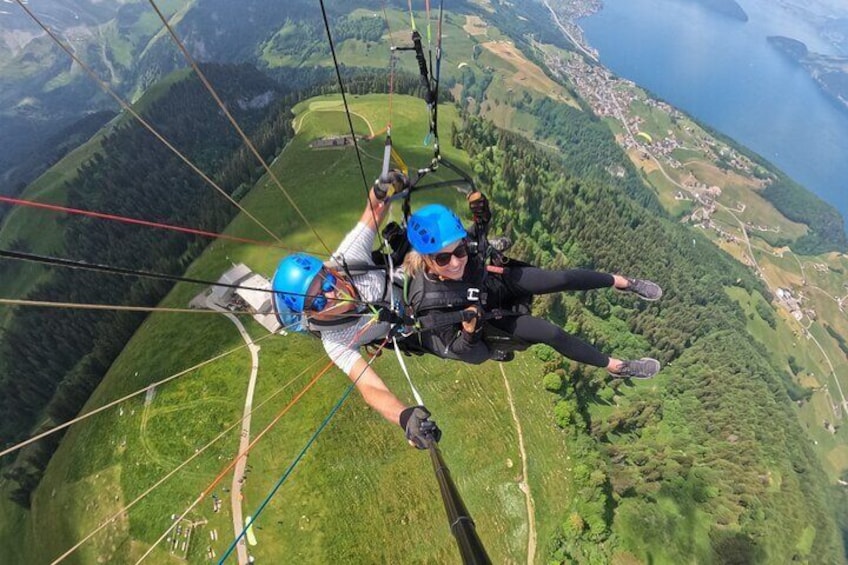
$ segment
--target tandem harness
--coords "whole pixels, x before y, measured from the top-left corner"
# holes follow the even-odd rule
[[[505,264],[524,265],[523,263],[500,257],[499,265],[484,267],[479,259],[470,277],[476,282],[444,280],[436,281],[424,276],[414,278],[405,297],[409,310],[409,296],[415,296],[416,300],[413,332],[417,334],[447,326],[455,326],[476,317],[483,322],[482,339],[492,351],[492,359],[507,360],[512,357],[507,353],[526,350],[530,344],[501,329],[490,322],[511,316],[529,315],[533,295],[522,295],[496,308],[491,308],[487,303],[487,286],[483,275],[484,271],[497,277],[503,274],[505,267],[501,266]],[[472,305],[483,311],[477,314],[467,309]],[[420,345],[420,338],[415,341]]]

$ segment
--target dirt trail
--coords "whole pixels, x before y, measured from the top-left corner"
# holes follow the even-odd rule
[[[527,510],[528,522],[528,537],[527,560],[528,565],[533,565],[536,551],[536,542],[537,536],[536,532],[534,503],[528,480],[527,456],[524,444],[523,432],[521,426],[514,403],[511,389],[505,371],[503,363],[498,363],[503,377],[511,412],[516,426],[517,434],[522,465],[522,479],[518,486],[525,496],[525,502]]]

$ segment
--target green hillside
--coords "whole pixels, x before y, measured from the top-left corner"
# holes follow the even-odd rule
[[[491,363],[476,367],[425,357],[406,360],[444,434],[441,448],[494,562],[544,561],[576,563],[845,563],[836,515],[848,502],[836,480],[848,480],[848,441],[839,421],[839,372],[846,354],[845,254],[799,255],[784,245],[808,234],[809,216],[787,219],[762,197],[761,175],[780,175],[742,160],[731,165],[723,149],[700,151],[688,142],[673,153],[686,167],[670,174],[642,149],[621,150],[622,127],[614,119],[597,120],[570,87],[557,84],[539,54],[571,57],[551,37],[544,5],[533,3],[520,18],[513,5],[479,2],[447,14],[443,81],[459,104],[440,106],[441,153],[471,172],[493,202],[497,231],[514,239],[513,256],[550,268],[584,267],[654,278],[667,289],[663,301],[651,305],[608,291],[539,298],[535,311],[620,357],[654,354],[666,367],[652,382],[618,382],[537,347],[502,366]],[[16,562],[48,562],[80,543],[68,562],[135,562],[235,457],[251,360],[244,348],[70,428],[26,509],[4,500],[0,508],[0,552]],[[279,108],[246,118],[264,137],[263,154],[312,226],[306,226],[278,188],[261,171],[221,126],[207,123],[215,108],[170,118],[200,98],[184,71],[151,88],[137,107],[156,113],[162,125],[179,131],[197,159],[226,179],[227,189],[289,248],[323,253],[312,228],[333,248],[361,213],[365,187],[352,149],[311,149],[314,139],[347,134],[348,123],[338,95],[317,96],[293,105],[309,93],[332,92],[322,26],[312,3],[292,1],[285,24],[262,18],[259,1],[237,5],[216,0],[210,12],[181,12],[182,31],[202,37],[223,18],[240,22],[227,33],[251,36],[232,53],[257,55],[285,86]],[[368,409],[354,391],[259,518],[250,552],[261,562],[456,562],[457,555],[426,454],[406,448],[401,433]],[[269,235],[248,218],[209,204],[220,197],[148,145],[110,130],[100,134],[34,183],[27,197],[112,208],[263,240]],[[160,233],[128,238],[118,230],[52,219],[37,225],[33,212],[15,210],[0,231],[0,245],[27,244],[39,252],[75,251],[77,257],[215,279],[237,261],[270,278],[284,249],[195,239],[170,247]],[[146,318],[122,352],[123,335],[98,324],[91,358],[109,369],[83,413],[244,344],[233,323],[219,315],[157,313]],[[251,516],[350,384],[334,367],[251,450],[241,506]],[[261,347],[251,438],[272,422],[327,361],[318,340],[302,335],[272,336],[249,318],[245,327]],[[384,71],[347,69],[353,125],[361,136],[381,131],[391,118],[393,142],[411,167],[429,162],[426,107],[420,98],[395,95],[390,118],[386,95],[354,93],[386,90]],[[187,549],[161,542],[151,562],[215,562],[232,540],[231,472],[211,492],[224,503],[217,513],[207,497],[186,517],[197,525]],[[373,10],[330,10],[341,53],[348,65],[384,68],[389,35],[373,1]],[[47,344],[86,336],[74,316],[46,313],[29,328],[63,327],[65,334],[21,333],[13,343],[31,353],[2,373],[40,393],[44,374],[66,374],[38,354]],[[645,103],[641,90],[630,109],[653,135],[674,131],[683,141],[714,138],[689,119]],[[678,223],[697,207],[677,191],[721,184],[713,231]],[[147,287],[96,274],[62,287],[94,300],[130,289],[129,304]],[[14,297],[35,289],[43,271],[5,262],[0,290]],[[377,370],[403,399],[413,401],[392,352],[377,360]],[[121,184],[120,167],[94,167],[93,159],[127,165],[127,186],[156,195],[150,208],[134,209]],[[383,135],[360,142],[367,183],[378,175],[383,151]],[[271,88],[253,69],[218,68],[234,92],[248,83]],[[203,289],[181,283],[169,291],[160,305],[183,308]],[[130,62],[135,48],[110,24],[104,33],[116,40],[112,61]],[[437,200],[464,211],[463,195],[444,190],[420,195],[415,205]],[[133,8],[126,18],[136,41],[156,29]],[[165,55],[165,43],[150,39],[138,55],[152,65]],[[777,287],[804,297],[800,309],[776,298]],[[406,29],[408,13],[387,9],[393,30]],[[417,76],[401,73],[394,88],[410,93]],[[209,49],[218,54],[235,44],[229,34]],[[147,495],[146,490],[182,464],[187,465]],[[15,496],[14,482],[2,479],[0,493]],[[793,183],[783,194],[790,203],[801,194]],[[172,86],[183,95],[160,108]],[[120,353],[115,362],[99,353],[103,346]],[[75,235],[90,233],[91,239],[74,248]],[[11,325],[9,309],[0,311],[0,324]],[[85,538],[116,513],[102,531]],[[132,130],[125,117],[116,129]]]
[[[455,552],[426,455],[404,447],[400,430],[390,428],[355,397],[351,399],[259,522],[261,541],[254,554],[273,562],[298,553],[314,563],[348,556],[356,561],[451,560]],[[145,409],[143,400],[131,401],[71,429],[35,497],[28,527],[31,536],[44,527],[55,533],[46,544],[26,543],[35,562],[57,555],[219,432],[224,425],[239,420],[248,359],[240,353],[158,390],[152,404]],[[445,429],[444,452],[495,560],[518,560],[526,551],[526,521],[515,427],[504,392],[504,381],[496,364],[475,368],[428,358],[409,361],[424,395]],[[339,102],[314,101],[299,107],[299,133],[275,165],[277,175],[321,235],[334,245],[356,218],[362,191],[354,157],[351,151],[315,151],[307,146],[312,139],[345,126]],[[95,406],[241,343],[233,326],[223,319],[159,314],[150,317],[117,361],[89,404]],[[180,475],[146,498],[123,520],[80,549],[82,563],[105,557],[114,562],[131,561],[169,525],[167,516],[181,511],[235,453],[235,431]],[[558,508],[552,503],[568,493],[568,477],[545,446],[564,444],[561,432],[550,426],[552,404],[534,375],[539,371],[531,355],[506,368],[529,448],[531,490],[537,502],[539,532],[548,540],[556,530]],[[250,458],[253,471],[245,491],[245,511],[256,505],[345,388],[347,379],[337,370],[329,374],[257,446]],[[301,370],[324,356],[314,338],[292,336],[263,341],[256,403],[266,398]],[[217,242],[187,271],[190,276],[215,277],[232,261],[243,261],[269,276],[281,254],[262,248]],[[294,247],[313,246],[311,232],[297,223],[277,188],[265,182],[250,194],[244,204],[281,231],[287,225],[284,242]],[[395,143],[411,162],[426,160],[429,149],[419,147],[416,131],[424,106],[418,99],[395,98]],[[214,515],[208,500],[192,516],[211,520],[203,530],[217,528],[221,539],[214,547],[219,554],[229,540],[228,508]],[[384,97],[366,96],[354,99],[354,111],[376,125],[383,116]],[[308,379],[307,374],[253,417],[258,431]],[[395,359],[386,354],[377,367],[400,393],[405,390]],[[199,289],[178,285],[164,303],[182,307]],[[364,145],[370,174],[378,173],[382,141]],[[227,230],[235,235],[251,234],[247,219],[239,217]],[[482,418],[506,432],[495,438],[475,423]],[[368,550],[362,540],[376,530],[383,543]],[[432,194],[452,205],[460,205],[461,196]],[[442,151],[461,163],[464,158],[447,146]],[[448,106],[442,110],[446,125],[455,120]],[[368,125],[357,119],[354,124],[364,133]],[[248,326],[255,338],[261,335],[257,325]],[[94,491],[105,494],[92,500],[86,493]],[[418,532],[426,527],[432,533],[423,538]],[[196,546],[198,561],[204,548]]]
[[[30,435],[32,430],[67,420],[77,413],[143,318],[129,313],[104,315],[63,309],[3,308],[3,339],[0,343],[0,385],[3,408],[0,420],[0,443],[8,446]],[[217,231],[234,216],[233,207],[219,195],[211,199],[210,187],[151,134],[133,122],[120,120],[43,176],[27,193],[29,198],[91,211]],[[4,244],[17,251],[42,253],[94,263],[131,265],[153,271],[179,273],[205,247],[206,241],[174,230],[162,233],[125,223],[23,208],[11,212],[2,229]],[[172,82],[150,94],[154,101],[146,104],[146,118],[173,144],[182,148],[182,153],[215,176],[225,195],[259,177],[252,166],[245,166],[246,152],[242,151],[230,125],[216,111],[203,86],[196,79]],[[34,269],[18,261],[3,260],[4,297],[89,303],[152,305],[162,299],[170,285],[135,279],[118,286],[81,269]],[[226,100],[261,98],[265,103],[234,110],[247,131],[253,134],[258,148],[268,155],[288,135],[286,121],[265,119],[278,111],[281,95],[275,84],[252,68],[207,66],[207,72]],[[55,447],[47,443],[23,450],[3,472],[21,487],[13,492],[16,500],[24,504]],[[62,332],[44,331],[49,328],[62,328]]]

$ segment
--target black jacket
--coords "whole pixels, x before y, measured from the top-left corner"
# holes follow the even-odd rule
[[[485,267],[479,257],[470,255],[463,277],[460,281],[441,280],[422,272],[412,279],[408,292],[408,303],[415,316],[420,319],[430,314],[462,311],[474,304],[480,304],[485,311],[486,288],[489,276],[484,278]],[[483,322],[478,322],[476,332],[470,333],[464,331],[460,322],[454,324],[423,328],[418,335],[420,346],[439,357],[460,360],[468,363],[479,364],[489,359],[491,355],[490,347],[482,340]]]

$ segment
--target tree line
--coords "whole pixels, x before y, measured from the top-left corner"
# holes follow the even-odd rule
[[[848,244],[842,216],[838,211],[817,196],[782,174],[778,174],[776,180],[767,186],[763,193],[763,197],[770,201],[784,216],[793,221],[805,224],[809,227],[809,232],[790,244],[797,253],[813,255],[833,251],[848,252]]]

